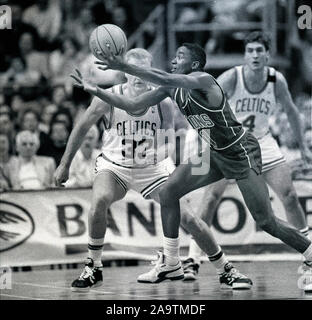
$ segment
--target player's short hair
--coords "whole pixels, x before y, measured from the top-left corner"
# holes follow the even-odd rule
[[[130,58],[134,58],[140,60],[148,60],[146,61],[150,64],[152,64],[153,57],[152,56],[148,51],[142,48],[136,48],[129,50],[125,55],[125,60],[128,61],[129,61]]]
[[[270,49],[270,38],[267,34],[260,31],[255,31],[248,34],[248,35],[244,40],[244,46],[246,47],[247,44],[253,42],[258,42],[262,44],[264,44],[263,45],[267,51]]]
[[[206,53],[204,49],[202,47],[195,43],[184,43],[181,45],[185,47],[191,52],[191,56],[193,60],[194,61],[198,61],[199,63],[199,69],[203,69],[205,67],[206,63]]]
[[[32,138],[36,146],[39,147],[40,143],[40,141],[37,135],[34,133],[28,130],[24,130],[17,133],[17,134],[15,138],[16,144],[18,146],[20,145],[22,140],[24,137],[28,137]]]

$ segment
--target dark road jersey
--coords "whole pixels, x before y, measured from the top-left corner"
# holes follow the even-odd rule
[[[190,90],[182,88],[177,88],[174,93],[173,98],[177,103],[181,111],[194,129],[198,130],[199,135],[215,150],[223,150],[229,147],[239,140],[245,132],[241,124],[237,120],[229,105],[229,104],[223,92],[223,102],[219,108],[212,108],[209,105],[206,91],[202,89],[194,89]]]

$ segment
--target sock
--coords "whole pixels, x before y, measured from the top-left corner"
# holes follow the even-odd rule
[[[305,236],[309,239],[310,239],[309,234],[309,227],[308,226],[300,230],[299,231]]]
[[[164,237],[163,243],[164,251],[165,258],[166,264],[171,265],[176,265],[179,261],[179,238],[170,238]]]
[[[311,261],[312,263],[312,244],[311,242],[309,246],[306,250],[306,251],[303,252],[303,256],[305,257],[307,261]]]
[[[208,256],[209,260],[214,266],[215,267],[217,272],[219,275],[223,273],[224,271],[224,267],[228,262],[228,261],[223,252],[220,247],[218,251],[216,254],[215,254],[211,256]]]
[[[201,249],[197,244],[193,237],[192,237],[190,241],[189,247],[189,251],[188,258],[192,258],[194,261],[194,263],[200,264],[200,258],[202,255],[202,251]]]
[[[102,267],[101,257],[102,255],[102,251],[104,243],[104,237],[102,238],[96,239],[89,237],[88,246],[88,250],[89,256],[94,262],[94,266],[97,267]]]

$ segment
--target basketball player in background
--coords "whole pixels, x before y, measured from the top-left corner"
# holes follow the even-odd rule
[[[269,55],[269,36],[256,31],[249,34],[245,40],[245,64],[229,69],[219,76],[217,80],[224,90],[230,105],[236,117],[243,125],[248,130],[256,137],[260,145],[262,160],[262,174],[267,184],[271,187],[283,204],[285,209],[287,220],[304,235],[308,237],[309,231],[304,212],[299,202],[291,177],[291,171],[276,141],[272,136],[269,129],[269,118],[277,110],[277,102],[282,105],[287,115],[300,150],[304,164],[312,160],[312,154],[305,142],[302,125],[299,113],[291,97],[286,80],[282,74],[271,67],[267,66]],[[199,208],[199,214],[202,219],[211,226],[217,207],[228,184],[227,180],[223,179],[205,188],[203,196],[204,201]],[[195,280],[200,263],[201,250],[192,238],[190,244],[188,258],[184,264],[185,280]]]
[[[111,51],[103,54],[103,61],[96,62],[101,70],[113,69],[125,72],[159,85],[157,89],[132,99],[110,93],[97,87],[93,92],[104,101],[133,110],[139,107],[153,105],[168,97],[172,97],[177,103],[181,112],[185,115],[192,126],[197,129],[200,136],[210,144],[210,149],[203,153],[202,158],[203,162],[210,162],[210,169],[200,175],[194,175],[192,158],[185,164],[178,166],[159,192],[164,236],[167,240],[164,244],[171,245],[164,260],[160,260],[152,270],[141,277],[149,280],[167,270],[173,269],[179,260],[179,239],[180,209],[179,200],[187,193],[222,179],[235,179],[248,208],[259,227],[271,235],[279,239],[305,256],[302,269],[306,281],[303,287],[305,291],[312,291],[312,285],[310,274],[312,270],[312,244],[310,240],[286,222],[274,216],[270,201],[268,188],[261,174],[262,166],[260,146],[257,140],[250,132],[246,132],[242,125],[236,118],[230,107],[223,90],[215,79],[203,70],[206,63],[206,54],[202,47],[195,44],[186,43],[177,49],[175,57],[172,61],[172,67],[171,74],[155,68],[142,68],[128,63],[119,56],[114,55]],[[80,82],[84,87],[88,86],[82,79]]]
[[[173,144],[174,134],[174,128],[173,114],[176,108],[171,99],[166,99],[150,108],[144,107],[132,112],[119,109],[118,104],[110,105],[95,97],[86,111],[71,133],[66,149],[60,164],[55,173],[55,181],[58,186],[68,179],[68,171],[73,158],[90,126],[102,118],[105,126],[103,137],[102,154],[97,158],[95,166],[96,175],[93,185],[92,203],[88,218],[88,255],[83,272],[72,284],[72,291],[84,292],[103,283],[101,258],[107,224],[107,211],[111,204],[123,198],[129,189],[137,191],[145,198],[149,198],[159,202],[158,194],[161,186],[168,180],[169,173],[161,160],[166,156],[166,145],[157,145],[165,140],[161,135],[161,129],[170,130],[173,134],[169,137],[169,143]],[[182,201],[182,225],[198,241],[200,246],[207,254],[212,261],[218,273],[221,286],[236,289],[249,289],[252,285],[252,281],[242,274],[227,260],[220,247],[215,241],[207,224],[186,211],[186,201]],[[146,82],[135,76],[126,75],[128,81],[124,84],[112,87],[111,92],[130,98],[134,98],[145,92],[152,91],[152,87]],[[184,277],[183,269],[180,260],[174,267],[152,278],[139,277],[137,281],[157,283],[166,280],[178,280]],[[132,49],[126,53],[125,58],[128,62],[144,68],[151,67],[152,57],[145,49]],[[90,83],[90,92],[94,92],[95,86]],[[164,254],[159,252],[159,259],[164,260]],[[80,86],[80,78],[74,77]],[[156,148],[157,158],[156,163],[154,148]]]

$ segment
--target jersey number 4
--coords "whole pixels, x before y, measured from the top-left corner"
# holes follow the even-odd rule
[[[242,123],[243,126],[249,130],[247,131],[253,132],[253,130],[255,126],[255,115],[251,115],[245,119]]]

